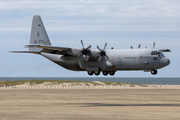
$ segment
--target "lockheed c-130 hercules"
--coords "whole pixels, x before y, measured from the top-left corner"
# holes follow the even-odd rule
[[[170,60],[164,56],[163,52],[171,52],[171,50],[169,49],[155,49],[155,43],[154,41],[153,48],[154,49],[140,49],[141,46],[140,43],[138,49],[133,49],[132,47],[129,49],[106,49],[107,43],[105,43],[105,45],[103,49],[102,49],[98,46],[97,45],[97,49],[92,49],[90,44],[87,48],[84,47],[83,42],[81,39],[82,48],[60,47],[56,46],[52,46],[40,16],[36,14],[33,18],[31,32],[30,40],[30,44],[25,46],[25,47],[29,48],[29,51],[12,51],[10,52],[19,53],[32,53],[44,56],[46,58],[69,70],[78,71],[86,71],[90,75],[94,75],[92,74],[98,75],[102,72],[104,76],[108,75],[108,74],[112,76],[114,75],[116,71],[126,71],[124,70],[130,71],[132,70],[137,71],[141,70],[147,72],[151,72],[152,76],[157,74],[157,69],[163,68],[164,67],[170,64]]]

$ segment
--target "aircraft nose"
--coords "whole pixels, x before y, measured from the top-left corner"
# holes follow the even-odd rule
[[[160,64],[163,66],[166,66],[170,64],[170,60],[167,58],[163,58],[160,60]]]

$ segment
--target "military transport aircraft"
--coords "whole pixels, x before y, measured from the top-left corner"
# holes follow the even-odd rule
[[[36,14],[33,18],[31,32],[30,40],[30,44],[25,46],[25,47],[29,48],[29,51],[12,51],[10,52],[19,53],[32,53],[36,54],[41,55],[48,59],[69,70],[78,71],[86,71],[90,75],[94,75],[92,74],[98,75],[102,72],[104,76],[108,75],[108,74],[112,76],[114,75],[116,71],[123,71],[127,70],[128,71],[132,70],[136,71],[141,70],[147,72],[151,72],[152,76],[157,74],[157,69],[163,68],[164,67],[170,64],[170,60],[164,56],[163,52],[171,52],[171,50],[169,49],[155,49],[155,43],[154,41],[153,48],[154,49],[150,49],[144,48],[145,49],[140,49],[141,46],[140,43],[138,49],[133,49],[133,46],[129,49],[106,49],[107,43],[105,43],[105,45],[103,49],[102,49],[98,46],[97,45],[97,49],[92,49],[90,44],[89,46],[85,48],[82,40],[81,39],[82,48],[63,47],[53,46],[51,44],[40,16]]]

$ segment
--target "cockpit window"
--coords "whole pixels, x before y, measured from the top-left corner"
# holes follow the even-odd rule
[[[160,51],[153,51],[152,50],[151,55],[158,55],[160,57],[165,57],[163,53]]]
[[[159,55],[160,53],[161,52],[153,51],[152,50],[151,55]]]

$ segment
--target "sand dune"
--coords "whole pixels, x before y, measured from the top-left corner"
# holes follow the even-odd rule
[[[39,84],[34,84],[32,85],[29,83],[28,82],[21,85],[13,85],[0,87],[0,90],[9,89],[180,89],[180,85],[142,85],[127,83],[109,82],[93,81],[95,82],[64,82],[60,83],[52,82],[46,82]]]

